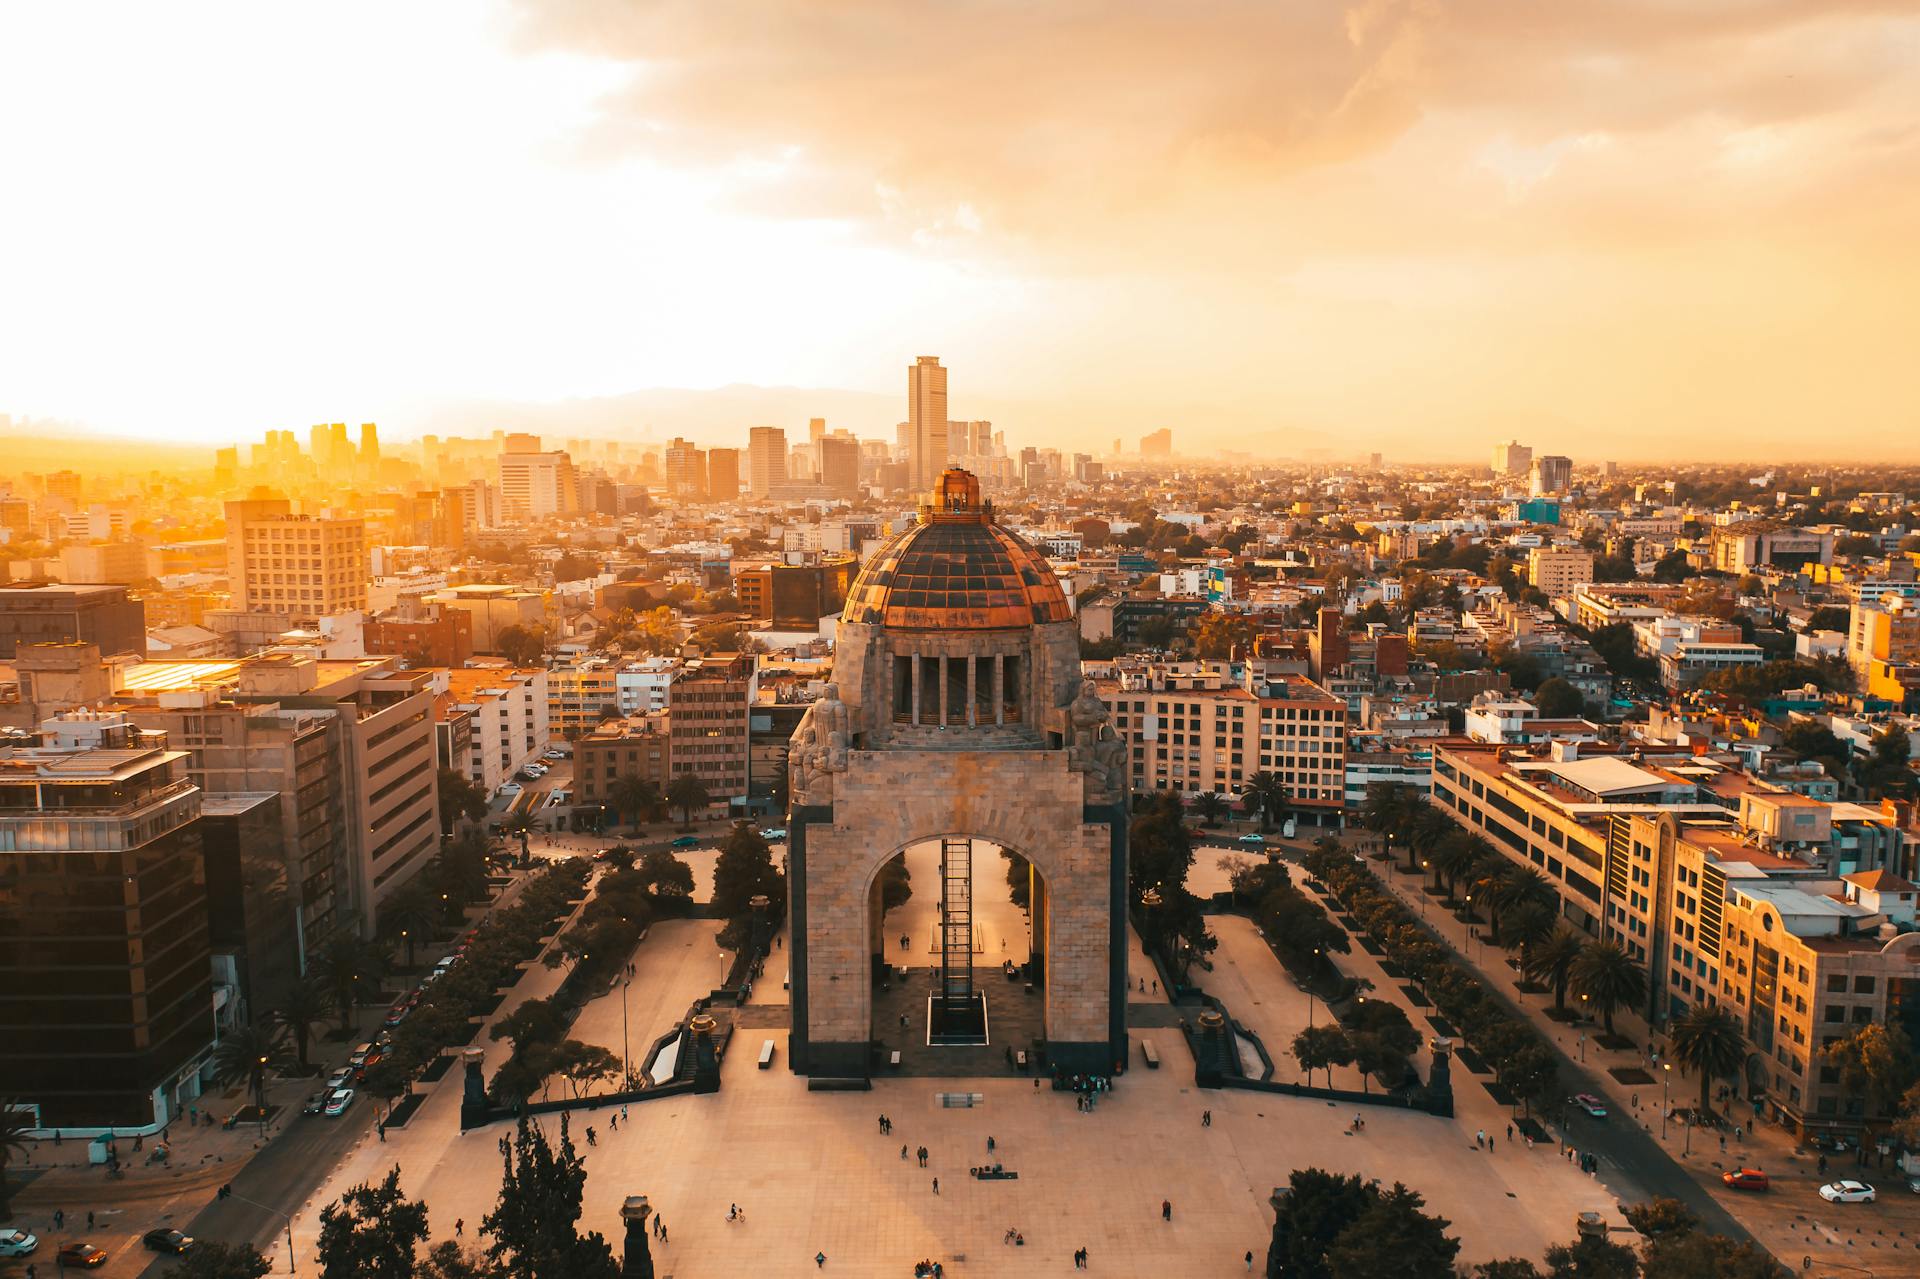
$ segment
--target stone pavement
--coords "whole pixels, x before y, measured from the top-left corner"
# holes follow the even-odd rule
[[[953,1274],[1029,1275],[1065,1273],[1074,1247],[1089,1247],[1095,1268],[1109,1273],[1240,1274],[1245,1250],[1263,1253],[1270,1224],[1265,1198],[1296,1167],[1313,1165],[1409,1183],[1464,1237],[1463,1261],[1517,1253],[1533,1257],[1572,1236],[1575,1213],[1612,1206],[1606,1191],[1548,1149],[1477,1152],[1471,1134],[1480,1118],[1451,1121],[1391,1109],[1370,1111],[1365,1135],[1346,1135],[1351,1112],[1314,1100],[1193,1087],[1190,1057],[1176,1029],[1134,1031],[1153,1041],[1165,1064],[1159,1072],[1133,1068],[1091,1114],[1078,1113],[1071,1098],[1023,1079],[940,1080],[880,1078],[868,1093],[812,1093],[782,1066],[760,1072],[754,1060],[760,1038],[775,1038],[785,1062],[785,1031],[753,1031],[724,1062],[722,1092],[634,1105],[616,1132],[606,1111],[573,1116],[575,1142],[592,1123],[599,1143],[584,1153],[588,1170],[584,1225],[619,1239],[618,1207],[627,1194],[646,1193],[667,1223],[673,1243],[656,1254],[658,1272],[679,1278],[799,1273],[819,1250],[837,1275],[898,1277],[920,1258],[941,1258]],[[407,1193],[427,1200],[436,1241],[463,1218],[470,1239],[498,1193],[500,1125],[460,1135],[457,1072],[450,1074],[405,1130],[392,1130],[385,1145],[365,1142],[333,1174],[294,1227],[307,1261],[317,1210],[347,1186],[399,1163]],[[1249,969],[1233,979],[1262,1000],[1283,1001],[1291,983],[1270,953],[1224,942],[1221,966]],[[988,1134],[1019,1181],[975,1182],[966,1168],[985,1159]],[[959,1090],[983,1095],[980,1109],[943,1109],[936,1094]],[[901,1144],[932,1149],[929,1169],[898,1158]],[[1017,1251],[999,1242],[1010,1225],[1024,1231],[1028,1246]],[[635,953],[644,978],[660,953],[648,954],[652,939]],[[879,1137],[874,1121],[883,1111],[895,1121],[892,1138]],[[725,1221],[730,1202],[747,1210],[745,1225]],[[521,984],[539,986],[553,974],[536,967]],[[1162,1197],[1175,1204],[1171,1226],[1158,1219]],[[1211,1128],[1199,1126],[1203,1108],[1215,1113]]]
[[[655,922],[631,956],[636,972],[629,986],[617,981],[610,991],[582,1006],[570,1032],[570,1037],[602,1046],[622,1057],[630,1045],[634,1070],[644,1069],[644,1057],[652,1042],[684,1017],[693,1001],[706,996],[723,981],[733,955],[720,950],[715,941],[721,921],[709,919],[675,919]],[[566,1097],[568,1085],[561,1079],[551,1083],[553,1097]]]

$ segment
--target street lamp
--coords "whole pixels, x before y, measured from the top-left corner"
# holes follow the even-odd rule
[[[1662,1064],[1663,1068],[1662,1082],[1663,1086],[1662,1129],[1662,1140],[1666,1140],[1669,1106],[1671,1071],[1671,1062]]]
[[[1309,1026],[1312,1027],[1314,1023],[1314,1007],[1315,997],[1312,982],[1319,966],[1321,953],[1321,948],[1315,947],[1313,951],[1314,958],[1313,969],[1310,973],[1307,991],[1309,998]]]
[[[295,1273],[295,1254],[291,1215],[283,1210],[237,1194],[230,1189],[226,1191],[226,1198],[235,1199],[283,1218],[285,1223],[289,1260],[288,1274]]]
[[[1420,903],[1422,920],[1426,919],[1426,903],[1428,894],[1423,881],[1420,893]],[[1421,864],[1424,878],[1424,873],[1430,865],[1429,861],[1423,858]]]
[[[630,1090],[633,1073],[631,1068],[628,1011],[628,991],[632,983],[631,977],[625,977],[622,981],[623,1045],[622,1062],[625,1077],[624,1086]]]

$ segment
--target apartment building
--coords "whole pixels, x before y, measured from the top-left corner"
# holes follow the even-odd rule
[[[0,948],[0,1094],[37,1115],[38,1127],[78,1138],[111,1129],[123,1136],[158,1131],[200,1094],[200,1077],[217,1035],[201,831],[201,791],[186,777],[184,752],[168,749],[162,735],[141,732],[122,716],[83,712],[46,721],[42,746],[0,748],[0,901],[8,902],[8,944]]]
[[[578,484],[570,454],[564,451],[510,451],[499,455],[498,472],[502,514],[508,521],[529,521],[571,515],[579,511]]]
[[[1536,547],[1529,553],[1529,583],[1549,597],[1571,596],[1577,588],[1592,580],[1594,558],[1593,553],[1585,548],[1577,547]]]
[[[286,498],[234,500],[226,503],[228,578],[232,609],[239,611],[287,615],[303,626],[323,617],[367,609],[370,573],[364,520],[357,518],[333,518],[293,514]]]
[[[498,653],[500,633],[510,627],[529,629],[546,624],[546,598],[539,592],[504,584],[465,584],[426,597],[425,603],[441,609],[462,612],[468,616],[471,651],[481,653]]]
[[[551,734],[573,741],[594,730],[602,721],[619,713],[618,667],[605,657],[582,657],[569,662],[555,663],[547,672],[548,723]]]
[[[612,817],[631,822],[634,815],[619,811],[613,786],[623,778],[638,777],[652,782],[664,792],[671,776],[669,713],[657,711],[603,722],[575,742],[574,803],[576,810],[605,808]]]
[[[809,563],[759,561],[736,564],[732,567],[733,587],[743,612],[778,629],[815,629],[822,618],[839,613],[860,564],[852,555],[824,555]]]
[[[436,720],[443,723],[460,715],[469,719],[466,758],[456,766],[490,796],[547,748],[551,736],[547,670],[535,668],[515,668],[502,665],[438,670],[433,672]]]
[[[1744,642],[1738,627],[1709,617],[1665,616],[1633,623],[1636,650],[1658,662],[1664,687],[1676,690],[1692,688],[1714,671],[1764,664],[1766,651],[1756,644]]]
[[[674,776],[690,773],[702,781],[716,804],[746,797],[749,785],[749,710],[757,695],[756,659],[750,654],[722,652],[688,660],[674,684],[669,722],[670,760]]]
[[[1258,772],[1274,772],[1288,789],[1293,805],[1305,821],[1326,826],[1341,825],[1346,791],[1347,704],[1302,675],[1266,671],[1251,662],[1237,683],[1224,662],[1121,663],[1112,663],[1110,675],[1095,675],[1093,685],[1110,710],[1116,731],[1128,744],[1134,790],[1236,793]]]
[[[680,669],[678,658],[658,656],[627,663],[616,672],[616,692],[618,711],[622,717],[666,709],[670,706],[672,685]]]
[[[144,655],[147,623],[144,605],[124,585],[76,584],[0,585],[0,660],[12,660],[21,645],[80,643],[95,644],[103,656]]]

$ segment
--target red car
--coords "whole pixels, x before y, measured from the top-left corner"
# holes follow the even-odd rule
[[[1770,1180],[1766,1172],[1756,1169],[1742,1168],[1723,1174],[1723,1183],[1729,1188],[1738,1190],[1759,1191],[1766,1191],[1770,1189]]]
[[[85,1268],[95,1268],[106,1264],[110,1255],[104,1250],[88,1243],[71,1243],[62,1247],[57,1254],[57,1263],[61,1266],[73,1266]]]

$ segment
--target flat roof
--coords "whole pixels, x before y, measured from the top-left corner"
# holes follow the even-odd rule
[[[231,682],[244,663],[244,659],[184,659],[171,661],[147,661],[125,668],[121,676],[121,687],[128,692],[159,692],[226,684]]]
[[[1670,784],[1667,779],[1627,761],[1611,756],[1598,756],[1565,761],[1514,761],[1520,772],[1545,771],[1570,786],[1601,796],[1630,793],[1662,788]]]

